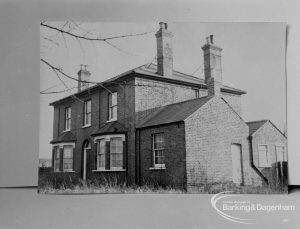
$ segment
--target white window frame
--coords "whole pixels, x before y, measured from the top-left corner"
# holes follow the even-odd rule
[[[63,148],[63,172],[66,172],[73,171],[73,164],[74,156],[73,158],[74,152],[73,154],[74,150],[75,149],[71,146],[73,145],[64,145]],[[65,155],[65,151],[66,153],[65,149],[67,148],[70,147],[71,149],[71,157],[66,157]],[[66,161],[69,160],[71,159],[71,168],[65,168]]]
[[[57,146],[55,146],[54,149],[54,153],[53,158],[54,156],[53,163],[53,168],[54,172],[60,172],[60,148]]]
[[[87,127],[91,126],[92,112],[91,99],[87,100],[84,103],[83,122],[83,126],[81,127],[85,128],[83,127]],[[88,104],[90,107],[90,111],[88,111]],[[87,118],[88,117],[90,118]]]
[[[258,167],[270,167],[269,156],[269,148],[267,144],[259,144],[258,147]],[[265,155],[265,159],[266,157],[265,164],[262,160],[261,162],[261,154],[262,150],[260,150],[260,147],[264,147],[266,148]]]
[[[286,146],[282,144],[276,144],[275,146],[276,160],[278,163],[278,148],[283,148],[283,160],[281,161],[287,161],[287,157]]]
[[[110,169],[105,169],[106,161],[106,142],[109,141],[111,142],[111,139],[116,138],[120,138],[122,142],[122,160],[123,160],[125,155],[124,154],[125,150],[123,146],[123,142],[125,141],[125,135],[123,134],[115,134],[111,135],[106,135],[98,136],[94,138],[94,142],[97,143],[97,169],[92,171],[94,172],[105,171],[109,172],[110,171],[125,171],[127,170],[123,168],[123,164],[119,167],[112,167],[112,161],[111,148],[110,150]],[[105,146],[104,144],[105,149],[104,154],[104,167],[99,167],[99,159],[100,145],[100,141],[103,140],[105,141]],[[111,143],[110,146],[111,147]]]
[[[110,139],[110,167],[112,170],[116,170],[123,169],[123,155],[124,157],[123,153],[124,151],[123,146],[123,142],[121,137],[113,137],[111,138]],[[121,140],[122,152],[120,153],[120,152],[118,153],[113,152],[112,151],[112,143],[113,139],[119,139]],[[122,165],[120,166],[113,166],[113,154],[117,155],[116,156],[116,158],[118,154],[122,154],[121,155],[122,157]]]
[[[106,160],[106,139],[104,138],[100,138],[102,139],[99,139],[96,141],[97,145],[97,170],[105,170]],[[104,142],[104,146],[103,161],[104,159],[103,164],[104,165],[100,167],[100,156],[98,155],[102,154],[100,152],[100,142],[102,141]]]
[[[108,98],[108,113],[109,117],[108,118],[108,122],[115,121],[117,120],[118,103],[117,101],[118,95],[117,97],[117,92],[112,92],[114,93],[109,93]]]
[[[60,149],[64,149],[65,146],[69,146],[72,147],[72,157],[74,161],[74,155],[75,143],[71,142],[61,142],[63,143],[59,143],[53,144],[53,148],[57,149],[56,150],[56,154],[58,151],[59,157],[58,166],[58,170],[55,170],[55,168],[54,168],[54,172],[69,172],[74,172],[73,164],[72,166],[72,170],[64,170],[64,160],[63,160],[62,164],[63,170],[61,171],[60,168],[60,157],[61,157],[60,153]],[[63,152],[63,156],[62,154],[63,159],[64,159],[64,150]],[[54,156],[55,158],[55,155]]]
[[[154,169],[165,169],[164,157],[164,153],[165,147],[164,148],[165,140],[164,133],[157,133],[152,135],[152,149],[153,159],[153,163]],[[155,148],[155,140],[157,136],[158,136],[161,135],[163,140],[162,143],[162,147],[160,148]],[[162,163],[156,163],[155,161],[156,157],[156,153],[158,153],[158,151],[161,151],[161,156],[160,156],[162,161],[164,162]]]
[[[64,131],[70,131],[71,129],[71,107],[66,107],[65,110],[65,120],[64,120],[65,122]]]

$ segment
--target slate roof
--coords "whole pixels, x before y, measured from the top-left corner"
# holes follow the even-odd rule
[[[65,132],[60,135],[56,138],[51,141],[50,143],[53,144],[63,142],[75,142],[77,140],[75,135],[73,134],[69,131],[67,132]]]
[[[102,88],[101,84],[102,85],[108,85],[112,82],[120,80],[129,76],[133,73],[137,74],[138,77],[143,77],[152,79],[156,80],[167,81],[177,82],[181,84],[193,84],[198,85],[201,87],[205,88],[207,87],[203,79],[190,75],[186,74],[173,70],[173,75],[170,77],[162,76],[158,74],[157,73],[157,65],[150,63],[152,64],[145,64],[136,68],[130,70],[109,79],[103,82],[89,88],[80,92],[73,94],[76,95],[76,96],[80,94],[96,88]],[[229,86],[223,85],[222,89],[220,89],[224,92],[238,94],[244,94],[247,92]],[[49,104],[51,105],[55,105],[55,104],[67,99],[71,98],[71,96],[67,96],[67,97],[60,99]]]
[[[162,107],[158,109],[150,115],[149,116],[145,121],[137,125],[137,128],[142,128],[166,124],[173,123],[181,121],[184,121],[186,118],[197,110],[210,100],[213,97],[206,96],[204,97],[203,97],[178,103],[172,104],[165,106]]]
[[[117,121],[113,122],[109,122],[100,127],[96,132],[92,134],[92,136],[103,135],[103,134],[112,133],[123,133],[127,131],[127,129],[122,125],[118,122]]]
[[[249,127],[249,133],[250,137],[252,135],[261,127],[267,122],[270,120],[257,120],[259,121],[246,122],[246,123]]]

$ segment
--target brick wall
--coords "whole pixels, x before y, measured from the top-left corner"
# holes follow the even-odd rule
[[[184,122],[180,123],[177,123],[164,126],[156,127],[145,129],[140,130],[140,141],[139,145],[140,149],[140,176],[142,184],[147,184],[147,182],[159,183],[159,184],[179,187],[181,188],[185,188],[186,181],[185,170],[185,151]],[[152,137],[154,133],[163,133],[165,142],[164,156],[166,169],[164,170],[150,170],[153,166]]]
[[[267,122],[259,129],[253,134],[252,144],[253,148],[253,155],[254,165],[268,178],[270,174],[270,170],[271,164],[272,164],[277,161],[275,146],[278,145],[284,145],[285,147],[285,151],[287,154],[287,139],[269,122]],[[262,168],[264,167],[259,167],[259,162],[258,145],[260,144],[269,146],[268,147],[268,160],[270,167]]]
[[[106,123],[108,119],[108,91],[104,89],[99,89],[90,93],[86,93],[80,96],[80,100],[85,101],[91,99],[92,102],[91,107],[92,116],[91,117],[91,127],[82,128],[83,124],[83,109],[84,103],[76,100],[70,100],[54,107],[54,115],[53,134],[56,138],[58,134],[62,134],[64,129],[64,108],[71,106],[71,131],[77,138],[73,155],[74,163],[73,163],[75,172],[77,176],[82,176],[83,167],[82,163],[83,159],[83,145],[86,140],[89,140],[92,148],[89,157],[90,162],[87,168],[87,178],[101,177],[103,174],[92,172],[92,170],[96,168],[96,148],[91,134],[98,130],[98,128]],[[128,129],[127,137],[128,167],[126,176],[129,180],[129,182],[135,182],[135,132],[134,119],[135,115],[134,108],[134,80],[130,80],[121,86],[117,85],[107,88],[113,92],[118,92],[117,102],[118,101],[117,121],[123,125],[124,127]],[[105,176],[110,176],[114,172],[105,172]],[[125,179],[123,173],[122,177]]]
[[[261,185],[261,179],[250,166],[249,155],[249,146],[247,138],[249,133],[248,126],[232,110],[223,100],[218,97],[214,97],[197,111],[185,120],[186,131],[186,142],[187,180],[188,186],[198,185],[202,183],[221,182],[232,182],[232,167],[231,144],[235,143],[241,145],[242,151],[242,167],[244,184],[249,185]]]
[[[137,122],[141,120],[148,115],[151,111],[155,110],[154,108],[160,107],[166,105],[183,101],[196,98],[196,94],[194,88],[186,86],[179,85],[161,82],[145,79],[136,78],[135,84],[140,86],[135,86],[135,110],[137,113],[136,120]],[[202,89],[198,92],[200,97],[207,95],[207,91]]]

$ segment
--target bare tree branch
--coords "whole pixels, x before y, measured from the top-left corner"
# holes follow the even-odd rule
[[[117,39],[129,37],[140,36],[145,35],[151,33],[155,32],[154,31],[144,32],[145,33],[131,34],[115,36],[104,38],[96,38],[88,37],[80,35],[73,33],[70,32],[63,29],[62,29],[55,27],[49,25],[44,23],[45,22],[41,22],[40,25],[47,28],[58,31],[58,32],[69,35],[70,36],[81,39],[93,41],[105,41],[113,39]]]
[[[70,76],[62,71],[62,69],[54,66],[48,62],[41,58],[40,60],[52,69],[56,74],[59,73],[68,78],[74,80],[78,82],[87,83],[96,84],[100,86],[106,90],[110,93],[111,93],[113,92],[109,90],[109,89],[104,86],[103,85],[102,83],[98,82],[89,81],[81,80],[75,78],[71,76]]]
[[[73,89],[77,88],[78,87],[73,87],[66,90],[56,91],[52,91],[48,92],[46,91],[41,91],[40,94],[56,94],[66,92]]]

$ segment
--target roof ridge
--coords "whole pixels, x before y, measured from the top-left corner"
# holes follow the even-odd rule
[[[202,78],[197,77],[190,74],[184,73],[185,72],[181,72],[177,70],[172,69],[174,70],[173,71],[187,76],[191,77],[195,79],[199,79],[204,81],[204,79]],[[149,64],[152,65],[158,66],[156,65],[158,64],[151,63]]]

